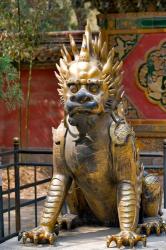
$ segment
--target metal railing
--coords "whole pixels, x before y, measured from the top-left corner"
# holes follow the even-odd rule
[[[22,149],[20,147],[18,138],[14,138],[13,149],[0,153],[0,157],[2,158],[9,155],[13,159],[11,163],[5,163],[0,165],[0,170],[7,170],[7,187],[4,191],[2,188],[2,179],[0,176],[0,243],[1,243],[17,235],[21,229],[21,222],[20,209],[29,205],[34,204],[35,219],[35,226],[37,226],[37,216],[38,212],[37,210],[38,202],[44,200],[46,196],[37,197],[37,186],[42,184],[47,183],[51,180],[51,177],[43,179],[38,181],[37,178],[37,167],[48,167],[52,169],[52,164],[45,162],[32,162],[22,161],[20,155],[44,155],[42,154],[48,155],[52,155],[52,150]],[[163,176],[164,178],[164,208],[166,208],[166,140],[164,143],[163,152],[141,152],[140,155],[141,159],[145,158],[162,158],[163,162],[162,166],[145,166],[145,170],[157,170],[162,169],[164,172]],[[26,184],[20,185],[20,168],[23,167],[30,167],[30,166],[34,168],[34,182]],[[35,188],[34,189],[34,199],[22,202],[20,198],[20,191],[31,187]],[[10,215],[11,211],[15,211],[15,232],[11,233],[11,220]],[[6,212],[8,215],[8,229],[6,234],[4,231],[4,215]],[[14,171],[14,186],[12,189],[10,186],[10,171],[12,168]],[[7,208],[4,208],[4,204],[3,197],[7,194]],[[11,207],[11,201],[10,203],[12,193],[14,193],[15,203]]]
[[[21,221],[20,210],[21,208],[29,205],[34,204],[35,216],[35,226],[37,226],[37,204],[46,198],[46,196],[42,196],[37,199],[37,186],[46,183],[50,182],[51,178],[47,178],[37,181],[37,167],[48,167],[52,169],[52,164],[45,162],[30,162],[19,160],[22,158],[21,155],[33,155],[31,154],[40,155],[52,155],[52,150],[26,149],[21,149],[19,146],[19,139],[14,137],[13,146],[13,150],[10,150],[0,153],[0,158],[7,156],[14,158],[11,163],[5,163],[0,165],[0,170],[7,170],[7,189],[5,190],[2,189],[2,177],[1,175],[0,192],[0,243],[1,243],[17,235],[21,229]],[[20,185],[20,167],[34,167],[34,181],[31,183]],[[31,188],[29,187],[34,187],[34,199],[23,202],[21,202],[20,197],[20,190]],[[15,232],[11,233],[11,219],[10,213],[15,210]],[[4,214],[8,212],[8,229],[6,234],[4,231]],[[10,171],[12,168],[14,171],[14,186],[12,189],[10,186]],[[4,203],[3,199],[4,195],[7,195],[7,208],[4,208]],[[11,205],[11,194],[14,193],[15,199],[14,205]]]

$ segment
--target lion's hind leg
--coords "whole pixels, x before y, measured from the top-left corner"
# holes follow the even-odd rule
[[[144,219],[143,217],[143,222],[140,226],[140,229],[145,232],[146,232],[147,236],[154,232],[159,236],[161,232],[166,231],[166,225],[164,221],[162,219],[160,215],[162,214],[161,209],[162,194],[162,190],[159,178],[158,176],[150,174],[149,174],[144,177],[143,182],[142,204],[143,213]]]

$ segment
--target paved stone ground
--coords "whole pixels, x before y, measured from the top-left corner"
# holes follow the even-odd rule
[[[95,227],[81,227],[74,230],[73,230],[69,232],[62,232],[54,246],[44,245],[38,245],[34,247],[32,244],[28,243],[25,245],[21,244],[23,243],[18,243],[16,238],[14,238],[0,245],[0,250],[37,250],[41,249],[46,250],[53,250],[51,249],[61,250],[107,250],[106,243],[106,236],[118,232],[118,229],[113,228]],[[159,250],[166,250],[166,237],[164,233],[163,235],[159,236],[149,236],[147,244],[147,248],[144,248],[141,243],[136,247],[136,249]],[[110,249],[114,250],[118,250],[117,249],[114,244],[112,244]],[[128,249],[130,248],[124,247],[120,248],[123,249]]]
[[[17,238],[14,238],[0,245],[0,250],[39,250],[37,249],[50,250],[54,249],[61,250],[104,250],[108,249],[106,246],[106,238],[109,234],[113,234],[118,232],[117,228],[95,227],[80,227],[74,230],[60,232],[60,235],[57,240],[54,246],[44,245],[38,245],[34,247],[32,244],[28,243],[24,245],[21,243],[17,242]],[[153,235],[153,236],[148,237],[147,246],[145,249],[140,242],[135,249],[159,250],[166,250],[166,234],[161,234],[163,235],[157,236]],[[117,249],[113,243],[110,248],[110,249],[117,250]],[[162,217],[166,218],[166,210],[164,212],[164,216]],[[120,248],[123,249],[128,249],[130,248],[124,247]]]

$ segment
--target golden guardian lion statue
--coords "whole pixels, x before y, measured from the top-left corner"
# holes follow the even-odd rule
[[[63,58],[60,59],[60,63],[57,67],[59,74],[56,73],[60,85],[59,93],[64,104],[65,117],[57,129],[53,129],[53,159],[54,171],[48,192],[39,226],[31,231],[21,233],[24,244],[28,238],[35,243],[47,242],[53,244],[57,236],[55,232],[55,228],[58,222],[58,217],[65,200],[66,200],[71,214],[75,215],[74,219],[78,218],[80,223],[86,223],[95,225],[120,226],[120,233],[108,236],[107,241],[107,248],[113,240],[118,247],[129,245],[132,247],[140,240],[146,246],[146,236],[154,231],[157,235],[166,230],[166,226],[160,217],[161,213],[161,187],[158,177],[144,173],[143,167],[139,161],[139,156],[135,144],[135,136],[133,131],[127,122],[124,115],[122,99],[123,91],[121,83],[122,79],[122,62],[117,61],[114,53],[114,49],[108,50],[108,44],[103,39],[101,34],[93,40],[92,39],[90,30],[87,24],[80,52],[78,50],[72,36],[70,34],[70,40],[72,55],[67,51],[65,45],[61,51]],[[147,234],[141,234],[141,231]]]

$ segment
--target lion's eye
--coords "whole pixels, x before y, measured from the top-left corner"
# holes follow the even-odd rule
[[[71,92],[74,93],[78,92],[79,88],[78,85],[74,84],[69,84],[71,85],[68,85]]]
[[[99,89],[99,85],[97,84],[91,84],[88,86],[88,90],[92,93],[94,94],[98,93]]]

